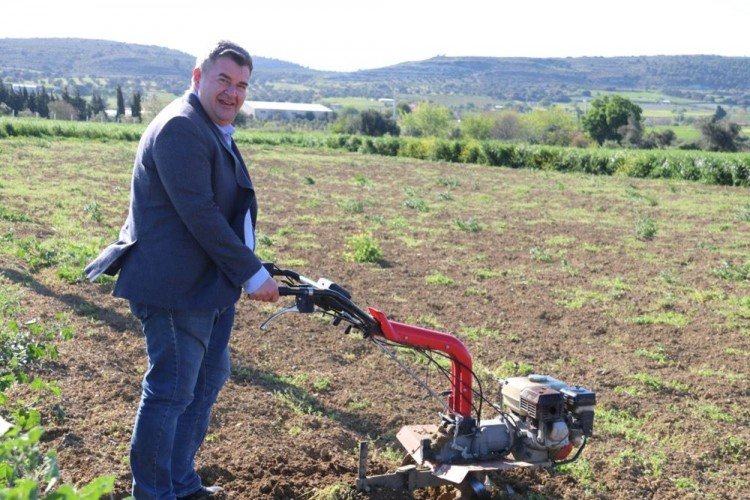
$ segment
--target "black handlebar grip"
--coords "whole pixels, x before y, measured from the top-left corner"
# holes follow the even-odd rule
[[[280,286],[279,288],[278,286],[279,295],[282,296],[294,296],[299,294],[299,290],[292,288],[284,286]]]

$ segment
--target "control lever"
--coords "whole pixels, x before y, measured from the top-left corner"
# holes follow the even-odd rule
[[[267,326],[271,321],[280,316],[287,313],[299,312],[296,304],[291,306],[286,307],[279,310],[274,313],[261,324],[259,328],[262,330],[265,330]]]
[[[297,312],[300,313],[312,313],[315,307],[312,295],[312,290],[296,290],[281,286],[279,290],[281,295],[286,295],[295,294],[295,304],[281,309],[273,314],[260,325],[260,330],[265,330],[267,325],[276,318],[284,314]],[[304,291],[308,293],[296,293]]]

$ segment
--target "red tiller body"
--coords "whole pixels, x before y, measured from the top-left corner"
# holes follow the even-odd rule
[[[472,359],[470,353],[460,340],[449,334],[388,320],[384,313],[374,308],[369,308],[369,312],[379,324],[384,338],[396,343],[443,352],[451,358],[451,393],[449,397],[448,404],[452,412],[463,417],[470,417],[472,410]]]

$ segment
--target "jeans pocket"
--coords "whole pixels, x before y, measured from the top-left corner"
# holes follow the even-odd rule
[[[133,315],[142,322],[146,320],[148,316],[148,307],[146,304],[134,302],[135,301],[130,301],[130,309]]]

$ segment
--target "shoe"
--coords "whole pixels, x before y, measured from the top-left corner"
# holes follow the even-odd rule
[[[224,491],[224,488],[217,486],[201,486],[200,489],[186,496],[182,496],[178,497],[177,496],[178,500],[197,500],[207,498],[212,498],[217,494]]]

